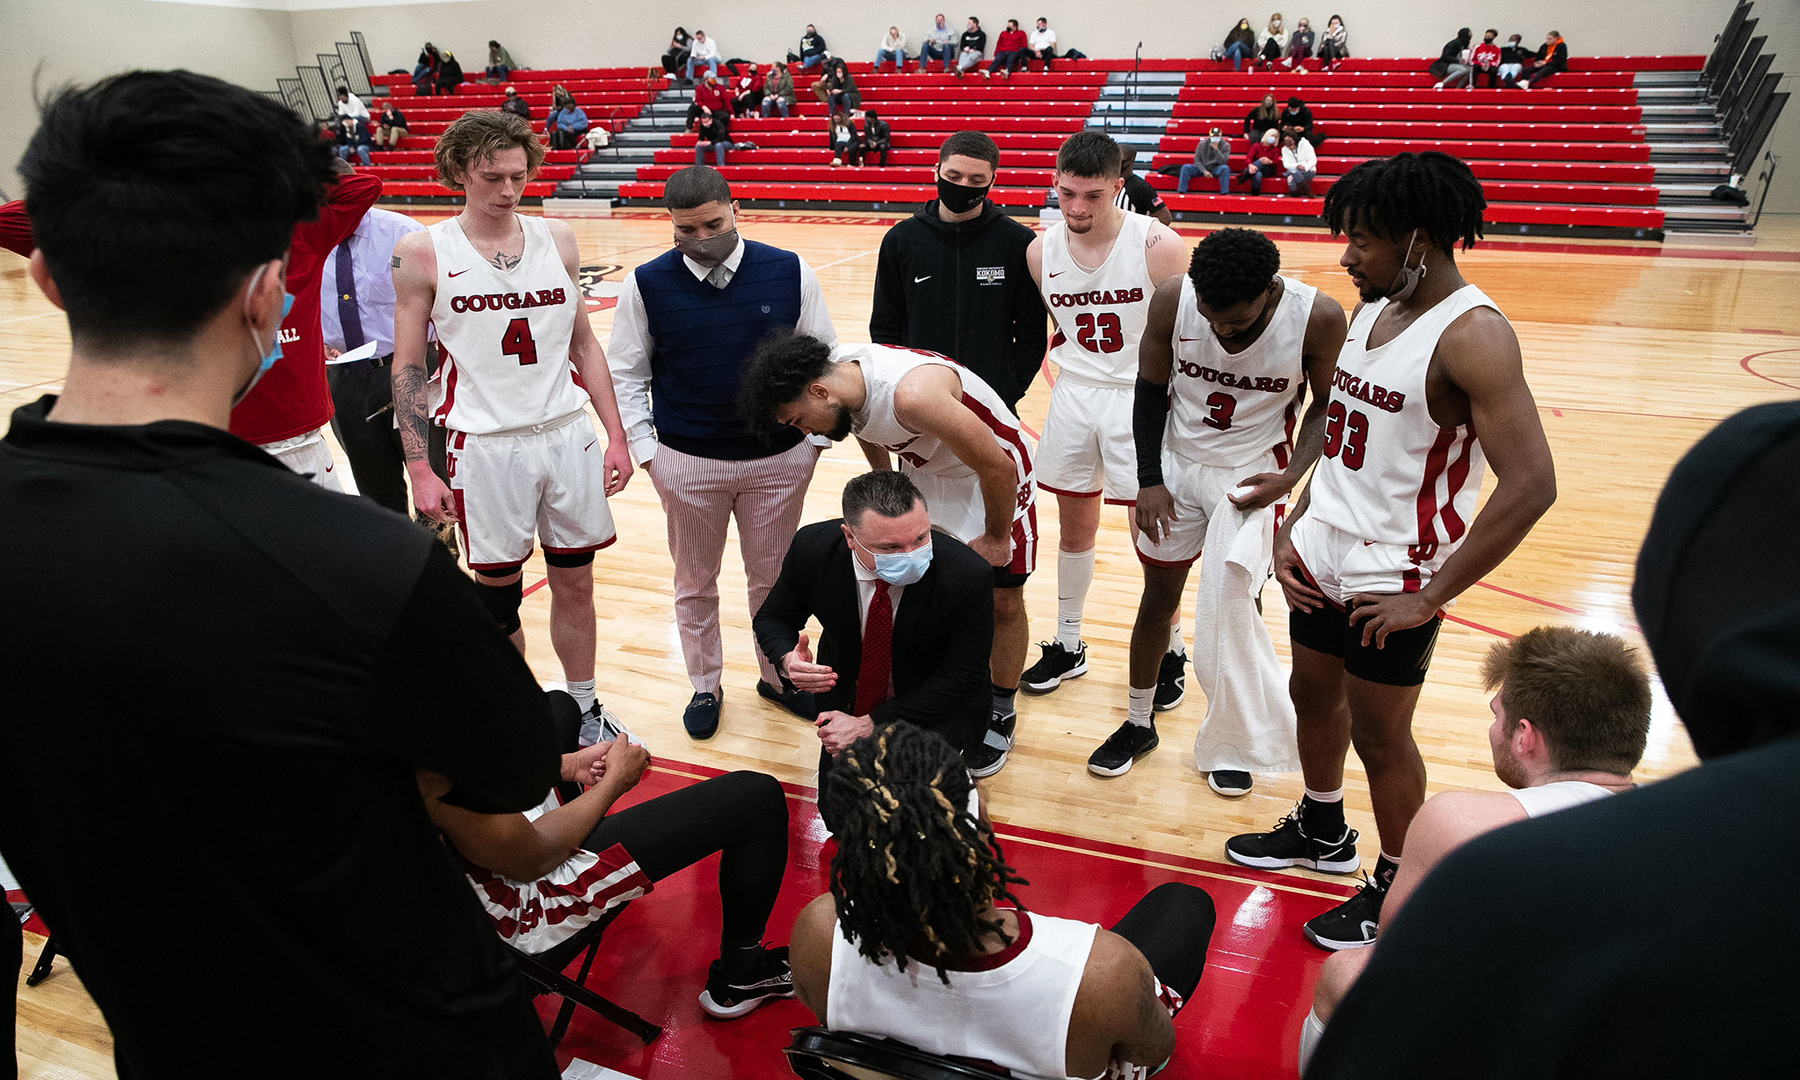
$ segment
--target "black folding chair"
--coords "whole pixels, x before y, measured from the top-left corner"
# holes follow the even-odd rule
[[[604,930],[628,907],[628,902],[618,905],[562,943],[544,952],[532,954],[507,946],[524,976],[537,987],[537,992],[556,994],[563,1000],[549,1037],[553,1047],[563,1038],[578,1003],[649,1044],[661,1034],[661,1028],[589,989],[584,985],[599,948]],[[563,973],[577,955],[584,954],[578,978],[571,979]]]
[[[804,1080],[998,1080],[1006,1074],[954,1061],[894,1040],[812,1027],[793,1029],[791,1044],[784,1049],[793,1072]]]

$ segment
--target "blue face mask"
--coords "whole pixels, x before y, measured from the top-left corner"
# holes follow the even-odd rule
[[[875,573],[882,580],[896,586],[912,585],[922,579],[932,562],[932,545],[929,540],[923,546],[910,552],[896,553],[880,553],[870,552],[875,564]]]
[[[262,355],[258,369],[247,384],[235,395],[231,403],[233,407],[245,399],[260,379],[282,355],[280,336],[280,328],[278,323],[269,351]],[[296,299],[293,295],[284,291],[281,316],[284,322]],[[260,270],[257,277],[253,279],[246,291],[246,297],[254,290],[264,271]],[[252,329],[252,339],[257,349],[261,351],[261,345]]]

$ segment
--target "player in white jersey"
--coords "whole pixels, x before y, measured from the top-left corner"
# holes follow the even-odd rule
[[[1489,831],[1627,791],[1647,743],[1652,699],[1647,675],[1637,651],[1614,635],[1543,625],[1490,648],[1482,667],[1482,681],[1490,692],[1493,718],[1488,733],[1495,774],[1511,791],[1444,791],[1426,802],[1409,829],[1407,858],[1384,905],[1390,919],[1437,863],[1460,846]],[[1378,948],[1340,950],[1324,964],[1301,1036],[1301,1071],[1336,1008]]]
[[[1088,760],[1090,773],[1119,776],[1158,744],[1152,703],[1171,619],[1176,618],[1191,565],[1199,558],[1215,514],[1230,506],[1247,513],[1281,502],[1320,457],[1331,378],[1346,331],[1342,306],[1318,289],[1280,274],[1280,253],[1273,241],[1251,229],[1221,229],[1195,247],[1188,273],[1158,286],[1139,351],[1134,428],[1139,489],[1137,551],[1144,573],[1144,589],[1132,634],[1127,719]],[[1251,595],[1215,597],[1217,605],[1238,604],[1247,633],[1236,633],[1224,645],[1234,687],[1261,670],[1265,681],[1282,694],[1279,667]],[[1207,729],[1222,727],[1215,741],[1239,747],[1255,740],[1255,705],[1220,686],[1202,684],[1208,698]],[[1220,794],[1243,795],[1252,786],[1245,753],[1203,755],[1197,747],[1196,765]],[[1264,553],[1271,549],[1280,509],[1245,518],[1243,527],[1262,529]],[[1269,573],[1266,563],[1250,569],[1250,586],[1259,592]],[[1196,619],[1196,643],[1219,630]],[[1313,396],[1302,421],[1300,411],[1310,385]]]
[[[526,123],[508,112],[470,112],[454,122],[436,144],[439,179],[467,195],[460,215],[400,241],[392,261],[396,292],[394,402],[415,505],[435,521],[457,520],[483,602],[522,652],[522,565],[541,539],[552,602],[550,639],[589,729],[610,738],[617,724],[596,701],[594,682],[596,647],[592,562],[596,551],[614,542],[616,532],[604,497],[623,489],[632,467],[604,353],[589,324],[583,291],[577,286],[579,255],[570,225],[515,213],[525,183],[542,163],[544,149]],[[429,424],[447,428],[449,486],[437,478],[425,460]],[[442,361],[429,402],[424,357],[428,321],[435,327]],[[607,434],[603,445],[584,409],[591,402]]]
[[[1276,538],[1274,568],[1290,608],[1293,671],[1290,683],[1306,790],[1300,805],[1272,831],[1230,838],[1227,856],[1256,867],[1305,866],[1348,874],[1360,866],[1342,805],[1344,758],[1353,742],[1366,771],[1382,850],[1372,880],[1350,900],[1307,923],[1310,938],[1348,945],[1373,942],[1383,897],[1396,871],[1411,820],[1424,800],[1427,776],[1410,727],[1445,606],[1501,563],[1555,500],[1554,466],[1511,326],[1488,298],[1461,276],[1452,253],[1459,239],[1466,250],[1480,234],[1484,197],[1468,165],[1441,153],[1422,152],[1362,163],[1332,186],[1323,211],[1334,235],[1348,235],[1341,263],[1362,298],[1336,366],[1321,464]],[[1485,463],[1494,469],[1495,489],[1478,516],[1474,512]]]
[[[1123,210],[1114,203],[1123,185],[1120,145],[1099,131],[1083,131],[1067,139],[1059,149],[1054,183],[1063,217],[1027,248],[1027,263],[1056,325],[1048,358],[1059,368],[1037,455],[1040,487],[1056,495],[1059,523],[1057,634],[1042,646],[1043,657],[1024,674],[1023,686],[1032,693],[1046,693],[1087,670],[1086,650],[1080,637],[1083,609],[1094,571],[1094,553],[1103,502],[1123,505],[1135,540],[1131,511],[1137,497],[1137,468],[1132,436],[1133,389],[1138,368],[1138,346],[1156,287],[1188,269],[1188,250],[1178,234],[1158,220]],[[1183,697],[1183,657],[1178,622],[1173,626],[1159,684],[1159,704],[1172,709]]]
[[[962,541],[994,565],[995,627],[989,666],[997,697],[1003,687],[1016,688],[1024,662],[1028,632],[1022,587],[1035,565],[1037,530],[1033,457],[1016,417],[989,384],[947,357],[921,350],[881,345],[830,346],[816,338],[798,333],[773,335],[759,346],[744,374],[741,401],[749,428],[760,431],[784,425],[839,441],[854,432],[875,469],[891,469],[890,451],[926,498],[932,524]],[[984,744],[965,750],[965,759],[976,776],[989,776],[1002,767],[1011,748],[1015,718],[1010,709],[1003,715],[996,709]]]

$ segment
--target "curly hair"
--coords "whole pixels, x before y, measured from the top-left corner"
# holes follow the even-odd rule
[[[1276,245],[1261,232],[1245,228],[1226,228],[1215,231],[1200,241],[1192,253],[1188,275],[1200,301],[1216,311],[1236,306],[1251,300],[1266,291],[1280,269],[1280,252]]]
[[[968,799],[973,783],[959,753],[940,737],[903,722],[890,724],[853,743],[831,767],[821,784],[819,809],[838,846],[830,864],[830,885],[841,931],[861,955],[878,964],[891,956],[904,967],[909,947],[925,941],[938,949],[935,957],[913,957],[934,967],[941,981],[949,983],[942,958],[978,954],[989,934],[1011,944],[999,919],[979,918],[980,910],[1003,899],[1023,909],[1012,888],[1026,884],[1005,861],[990,829],[969,812]]]
[[[768,432],[780,426],[775,414],[781,407],[799,399],[808,385],[823,376],[830,366],[831,347],[823,341],[797,331],[777,330],[763,339],[747,363],[740,386],[739,411],[752,432]]]
[[[1334,237],[1359,226],[1392,239],[1420,228],[1445,255],[1451,255],[1458,240],[1466,251],[1483,235],[1482,215],[1487,204],[1481,186],[1466,163],[1438,151],[1424,151],[1365,161],[1350,170],[1327,190],[1322,213]]]

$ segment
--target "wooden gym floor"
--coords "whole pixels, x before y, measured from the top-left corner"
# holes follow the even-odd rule
[[[1800,282],[1800,224],[1775,223],[1752,251],[1598,242],[1493,240],[1458,258],[1466,276],[1492,296],[1515,325],[1558,469],[1559,501],[1512,557],[1451,609],[1414,724],[1432,788],[1497,788],[1484,735],[1490,718],[1476,672],[1489,644],[1545,622],[1608,630],[1640,643],[1629,600],[1634,560],[1657,495],[1673,463],[1719,420],[1748,405],[1800,395],[1800,320],[1792,301]],[[1188,860],[1219,862],[1228,835],[1269,826],[1299,797],[1298,775],[1259,779],[1255,792],[1239,801],[1217,797],[1193,768],[1191,744],[1205,705],[1190,674],[1188,701],[1157,719],[1164,744],[1124,777],[1102,781],[1086,774],[1085,757],[1124,718],[1126,646],[1141,582],[1120,510],[1108,510],[1083,632],[1090,646],[1090,673],[1045,697],[1020,696],[1018,745],[1006,769],[986,783],[991,814],[1001,824]],[[791,785],[810,786],[819,750],[809,726],[759,700],[742,569],[729,551],[719,585],[727,655],[726,706],[719,734],[704,744],[687,739],[679,715],[689,695],[670,605],[671,570],[663,517],[648,479],[638,475],[612,504],[621,539],[596,561],[601,698],[668,765],[760,769]],[[800,252],[819,274],[841,340],[865,341],[877,245],[894,216],[747,211],[740,218],[745,236]],[[67,327],[27,278],[24,260],[0,252],[0,425],[9,425],[11,410],[59,387],[68,356]],[[104,1023],[73,978],[59,977],[27,991],[21,977],[21,1076],[111,1077],[110,1040]],[[670,244],[666,215],[636,210],[574,219],[585,266],[610,267],[596,293]],[[1323,288],[1350,307],[1355,294],[1336,262],[1341,247],[1319,231],[1275,231],[1286,273]],[[1655,781],[1695,764],[1688,738],[1659,693],[1651,741],[1638,778]],[[1026,588],[1035,642],[1054,635],[1056,516],[1047,498],[1037,573]],[[865,467],[853,443],[826,452],[809,493],[805,522],[836,516],[840,485]],[[523,607],[530,663],[544,681],[562,677],[547,637],[549,598],[540,588]],[[1364,779],[1353,757],[1348,769],[1348,817],[1370,842],[1375,836]],[[1263,596],[1277,653],[1287,656],[1284,604],[1272,583]],[[1042,425],[1049,391],[1041,378],[1021,404],[1022,420],[1035,431]],[[611,324],[610,302],[602,296],[593,317],[603,341]],[[399,208],[430,224],[449,208]],[[527,566],[527,589],[543,581],[541,556]],[[1036,889],[1036,903],[1055,914],[1059,905]],[[1372,865],[1376,845],[1363,843],[1364,865]],[[1208,230],[1182,226],[1191,244]],[[786,927],[771,925],[770,938],[785,941]],[[38,941],[27,935],[27,968]]]

